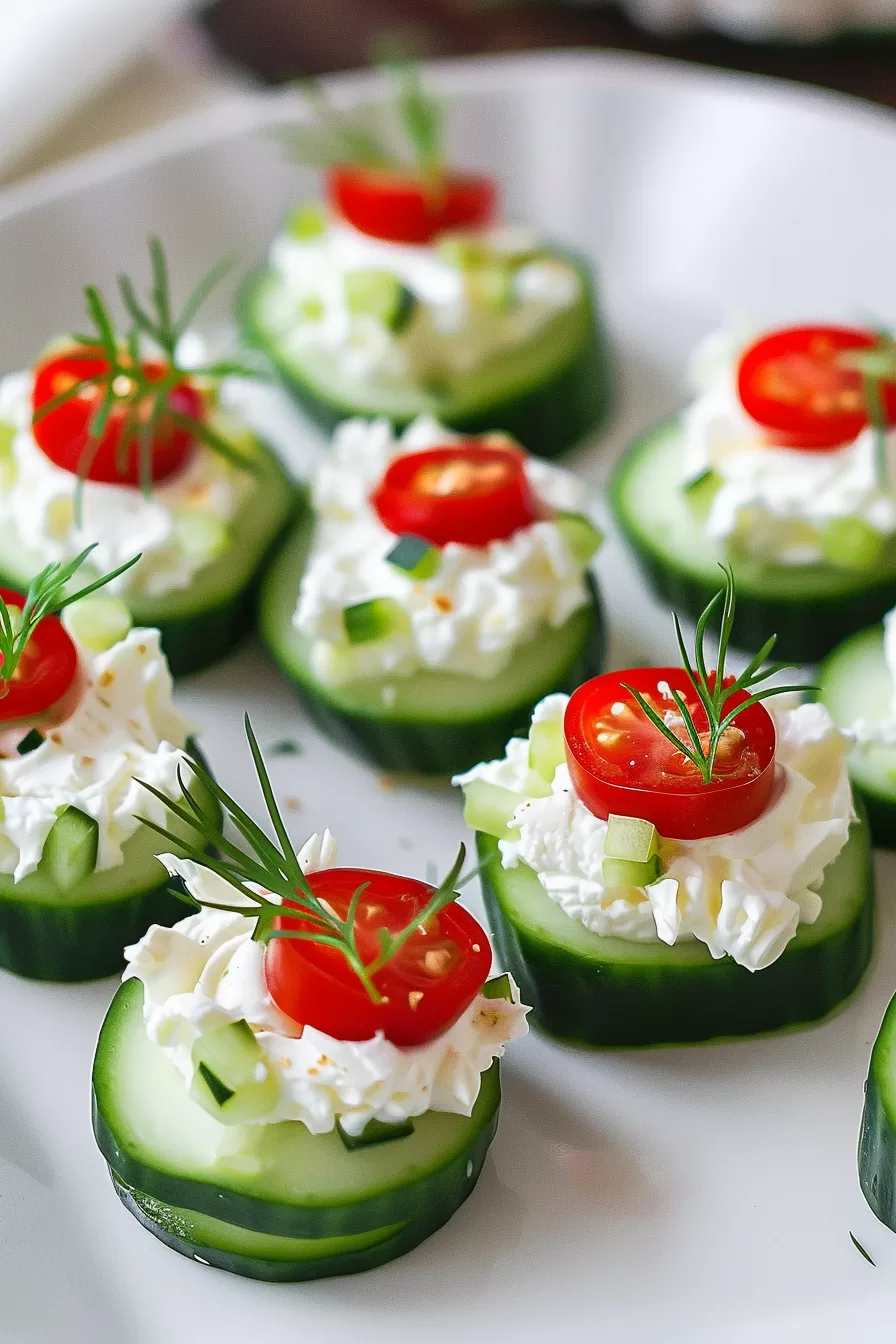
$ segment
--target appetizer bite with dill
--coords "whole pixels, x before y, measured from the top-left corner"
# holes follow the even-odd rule
[[[25,595],[0,586],[0,966],[29,978],[74,981],[109,975],[121,967],[123,944],[140,935],[149,922],[171,922],[178,912],[155,856],[155,833],[140,820],[147,804],[136,778],[151,780],[156,791],[148,809],[151,820],[169,823],[173,849],[181,854],[177,820],[168,810],[180,795],[181,779],[192,779],[190,726],[171,701],[171,680],[156,629],[133,627],[124,603],[96,592],[138,563],[139,557],[75,591],[70,591],[79,569],[91,557],[89,549],[67,564],[50,563],[36,576]],[[200,781],[194,783],[196,804],[211,823],[217,818],[217,805]]]
[[[585,259],[545,241],[536,229],[499,222],[499,184],[491,175],[457,172],[446,159],[440,108],[421,88],[418,70],[405,65],[392,67],[393,106],[341,112],[318,90],[310,92],[313,124],[295,126],[285,134],[296,158],[325,169],[326,206],[304,203],[293,209],[272,247],[268,265],[253,278],[240,299],[240,313],[246,339],[266,352],[300,405],[327,430],[351,415],[386,416],[400,429],[424,413],[467,433],[501,429],[523,440],[532,452],[552,457],[594,430],[607,414],[610,364],[597,326],[591,274]]]
[[[141,563],[121,574],[113,586],[137,623],[157,628],[173,674],[195,671],[224,655],[250,625],[253,581],[268,550],[293,511],[294,490],[274,456],[226,405],[235,377],[257,376],[251,366],[230,360],[185,360],[190,348],[202,344],[190,328],[200,307],[227,267],[219,263],[197,286],[178,314],[174,309],[166,260],[159,241],[150,241],[152,283],[148,300],[140,299],[128,277],[119,277],[120,296],[130,323],[123,332],[116,327],[105,300],[94,285],[84,291],[92,330],[56,339],[29,371],[8,376],[0,382],[0,582],[21,590],[49,562],[67,562],[94,541],[91,562],[111,569],[139,549]]]
[[[732,639],[740,648],[757,649],[777,630],[781,655],[809,663],[821,658],[844,637],[880,619],[896,600],[896,345],[888,336],[865,330],[820,325],[775,330],[745,343],[726,334],[713,337],[698,350],[693,372],[695,398],[681,416],[648,432],[633,444],[617,466],[610,489],[615,516],[657,594],[696,617],[712,593],[717,563],[731,563],[737,587],[738,613]]]
[[[526,1033],[526,1010],[509,975],[489,979],[491,952],[486,934],[456,899],[464,851],[438,887],[389,873],[336,866],[336,845],[328,830],[294,852],[249,722],[247,731],[273,839],[202,770],[197,773],[247,847],[245,853],[206,817],[187,783],[175,817],[196,836],[183,857],[161,855],[195,912],[171,929],[153,927],[127,953],[129,967],[101,1031],[93,1072],[94,1132],[121,1200],[149,1231],[186,1257],[249,1277],[287,1281],[358,1272],[403,1255],[445,1223],[472,1191],[496,1129],[500,1097],[498,1060],[507,1042]],[[179,836],[156,825],[163,840]]]
[[[774,645],[771,638],[739,676],[728,675],[725,662],[735,618],[734,577],[726,570],[724,586],[700,617],[693,660],[676,625],[683,667],[636,668],[595,677],[569,696],[550,696],[536,708],[528,739],[511,739],[505,756],[461,775],[467,823],[476,830],[486,900],[497,948],[519,982],[537,1023],[550,1033],[582,1045],[629,1046],[704,1041],[791,1028],[824,1017],[856,988],[870,959],[873,928],[873,880],[868,824],[855,814],[846,763],[849,744],[820,703],[794,703],[799,688],[765,684],[783,665],[763,666]],[[704,637],[717,612],[722,623],[714,670],[710,670]]]
[[[387,421],[344,423],[334,436],[332,456],[319,467],[311,488],[311,509],[301,518],[262,582],[259,624],[265,644],[327,736],[387,769],[447,775],[501,749],[508,736],[546,693],[571,687],[600,668],[603,650],[602,622],[589,564],[602,539],[583,512],[584,488],[569,472],[531,457],[503,434],[462,438],[423,418],[396,439]]]

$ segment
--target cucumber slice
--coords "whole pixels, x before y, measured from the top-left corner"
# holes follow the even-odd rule
[[[668,946],[662,943],[638,943],[595,935],[548,898],[533,871],[524,865],[510,870],[502,869],[496,839],[477,834],[483,892],[497,953],[519,984],[523,1000],[533,1006],[532,1018],[542,1030],[569,1043],[606,1048],[691,1043],[780,1031],[819,1020],[843,1002],[858,985],[871,957],[873,931],[873,876],[869,829],[864,819],[853,826],[846,846],[828,870],[820,890],[824,909],[814,925],[802,925],[782,956],[764,971],[752,973],[728,958],[714,961],[705,946],[695,940]]]
[[[603,543],[603,535],[585,514],[569,512],[560,512],[555,519],[556,525],[566,541],[572,555],[579,565],[587,565]]]
[[[847,731],[858,718],[873,722],[883,722],[892,719],[893,682],[885,660],[882,628],[878,625],[852,636],[837,647],[821,664],[816,677],[819,700],[825,704],[838,727]],[[850,757],[849,767],[850,778],[868,813],[873,840],[877,846],[891,849],[896,848],[896,746],[881,743],[854,747]]]
[[[45,853],[37,869],[16,884],[10,874],[0,874],[0,967],[32,979],[73,982],[100,978],[120,971],[124,965],[123,948],[140,938],[151,923],[170,925],[184,917],[185,907],[170,890],[170,881],[155,856],[161,845],[156,834],[143,825],[123,844],[123,863],[112,868],[90,871],[66,884],[79,864],[85,867],[91,851],[84,814],[68,809],[50,831],[63,839],[66,831],[75,842],[74,850],[54,842],[48,860]],[[194,793],[210,820],[219,817],[216,801],[195,788]],[[169,816],[169,828],[176,834],[185,834],[181,822]],[[193,757],[203,760],[194,742],[187,745]]]
[[[358,1235],[424,1217],[433,1209],[442,1210],[442,1222],[472,1191],[497,1125],[500,1094],[498,1062],[482,1076],[480,1092],[471,1118],[431,1111],[414,1119],[414,1133],[398,1142],[374,1144],[348,1152],[335,1131],[314,1137],[299,1121],[225,1128],[190,1099],[183,1078],[161,1049],[148,1040],[142,1016],[143,989],[138,979],[120,986],[101,1030],[93,1071],[94,1130],[99,1147],[118,1180],[155,1200],[212,1217],[251,1231],[292,1238],[326,1238]]]
[[[399,538],[396,544],[386,556],[386,561],[416,580],[425,580],[431,578],[437,571],[441,562],[441,553],[439,549],[423,539],[412,535],[404,535]]]
[[[342,614],[344,626],[349,643],[356,645],[387,638],[408,626],[406,612],[395,599],[383,597],[367,600],[344,609]]]
[[[85,881],[95,870],[98,851],[99,826],[96,820],[70,804],[60,814],[50,830],[45,842],[39,865],[50,881],[67,893],[77,884]]]
[[[350,313],[371,317],[380,322],[396,335],[407,329],[418,304],[412,291],[390,272],[381,270],[363,270],[348,273],[345,278],[346,303]]]
[[[256,1232],[230,1224],[210,1215],[176,1207],[131,1189],[112,1171],[113,1184],[123,1204],[143,1226],[167,1246],[195,1262],[254,1279],[273,1282],[294,1282],[364,1272],[406,1254],[449,1220],[457,1208],[451,1201],[429,1209],[426,1213],[410,1221],[351,1235],[314,1238],[288,1237]]]
[[[896,544],[890,544],[873,572],[824,565],[802,566],[763,565],[753,558],[729,554],[698,527],[681,484],[683,445],[677,421],[665,422],[634,442],[617,465],[610,483],[610,500],[615,518],[658,597],[680,613],[697,617],[719,588],[719,563],[730,562],[734,570],[738,598],[733,642],[744,649],[757,650],[773,633],[778,635],[775,657],[802,662],[818,661],[846,636],[881,619],[896,602]]]
[[[861,1189],[873,1212],[885,1224],[896,1231],[896,997],[890,1001],[872,1051],[866,1086],[858,1153],[858,1170]]]
[[[370,1145],[394,1140],[410,1136],[414,1131],[414,1124],[411,1119],[398,1123],[387,1123],[374,1119],[370,1119],[360,1134],[354,1135],[344,1129],[341,1122],[337,1120],[336,1129],[343,1144],[348,1151],[353,1151]]]
[[[85,648],[92,652],[104,652],[126,637],[133,624],[129,610],[121,600],[113,597],[93,595],[72,604],[64,609],[61,619],[71,635]]]
[[[230,543],[226,550],[197,571],[188,586],[157,597],[142,595],[127,600],[133,623],[161,630],[163,649],[173,675],[178,676],[202,669],[223,657],[251,630],[256,581],[270,549],[292,517],[296,504],[297,492],[273,453],[255,437],[248,434],[239,446],[249,456],[255,471],[254,482],[230,526]],[[0,585],[23,591],[45,564],[47,558],[25,548],[14,529],[6,528],[0,535]]]
[[[597,592],[589,576],[590,604],[575,612],[559,630],[546,630],[515,651],[512,663],[497,678],[485,679],[426,670],[409,677],[371,679],[334,687],[321,683],[311,670],[309,642],[291,625],[299,584],[311,543],[313,520],[307,507],[265,576],[261,591],[259,623],[264,643],[301,698],[308,712],[330,739],[390,770],[443,775],[461,772],[481,760],[502,757],[507,739],[529,722],[535,703],[553,691],[571,690],[600,669],[604,654],[604,631]]]
[[[483,365],[440,389],[365,383],[349,384],[328,355],[305,350],[300,355],[283,340],[278,307],[280,281],[276,273],[264,267],[249,278],[237,300],[237,314],[246,343],[265,352],[291,395],[327,433],[342,420],[350,416],[388,417],[396,428],[403,428],[421,414],[431,415],[447,426],[471,434],[500,430],[513,436],[535,454],[552,458],[599,428],[610,412],[611,367],[605,337],[598,319],[590,266],[583,257],[557,247],[549,252],[574,266],[584,283],[581,302],[557,315],[520,347],[499,353]]]

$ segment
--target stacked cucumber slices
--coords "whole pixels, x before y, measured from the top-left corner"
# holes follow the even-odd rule
[[[377,872],[328,867],[335,857],[327,837],[293,856],[251,728],[250,739],[279,850],[200,767],[197,775],[241,830],[251,854],[238,851],[188,796],[174,816],[194,831],[189,866],[166,854],[169,870],[184,874],[190,898],[210,920],[200,931],[193,915],[163,943],[154,929],[130,952],[132,976],[120,987],[100,1033],[92,1077],[95,1136],[122,1202],[145,1227],[170,1247],[199,1262],[260,1280],[292,1281],[359,1272],[406,1253],[448,1220],[474,1188],[496,1129],[500,1099],[499,1060],[505,1041],[525,1030],[518,994],[507,975],[487,979],[491,956],[485,932],[454,901],[463,854],[439,888]],[[228,1007],[214,1000],[214,984],[202,976],[203,950],[219,960],[230,947]],[[253,972],[248,982],[254,1024],[240,1018],[235,986],[254,955],[265,985],[262,1001]],[[189,1019],[193,1038],[187,1068],[170,1028],[180,1012],[179,1040]],[[448,1103],[446,1068],[466,1053],[455,1101]],[[357,1082],[339,1077],[355,1056],[362,1062]],[[388,1050],[400,1075],[394,1082],[383,1062]],[[469,1064],[481,1075],[470,1100]],[[167,1023],[160,1036],[153,1031],[156,1009]],[[440,1078],[440,1101],[423,1078]],[[219,859],[203,857],[209,843],[219,850]],[[190,1017],[193,981],[197,1013]]]

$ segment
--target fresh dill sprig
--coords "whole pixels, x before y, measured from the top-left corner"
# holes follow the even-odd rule
[[[392,60],[382,66],[391,83],[392,97],[398,122],[407,144],[400,149],[392,147],[385,136],[370,128],[370,107],[364,104],[350,113],[336,108],[318,81],[305,79],[296,84],[315,118],[311,124],[292,126],[278,131],[278,136],[297,162],[318,168],[345,165],[376,169],[412,171],[429,184],[438,184],[444,170],[442,115],[440,105],[423,88],[419,66],[412,61]]]
[[[66,594],[66,586],[96,546],[95,542],[67,564],[51,562],[33,578],[29,586],[21,609],[0,597],[0,698],[5,697],[22,656],[37,627],[45,617],[57,614],[70,604],[83,598],[105,585],[135,565],[141,557],[137,555],[124,564],[72,594]]]
[[[88,390],[98,395],[98,404],[88,424],[88,437],[78,465],[77,518],[80,522],[80,493],[113,412],[123,414],[124,422],[116,447],[116,467],[124,474],[132,445],[137,444],[139,481],[144,494],[152,494],[152,440],[161,426],[181,428],[239,468],[252,471],[250,463],[204,420],[179,411],[169,404],[169,397],[178,384],[194,379],[217,380],[227,376],[264,377],[257,368],[236,360],[219,360],[187,368],[178,357],[178,345],[204,302],[234,264],[232,258],[222,259],[200,280],[177,315],[173,309],[167,260],[160,240],[153,236],[148,243],[152,281],[147,298],[141,302],[129,277],[122,275],[117,279],[120,296],[131,323],[126,332],[119,333],[101,291],[92,284],[84,289],[86,308],[95,330],[73,333],[74,348],[66,354],[69,359],[91,361],[101,357],[107,367],[82,377],[34,410],[35,423]],[[165,368],[161,376],[149,375],[143,365],[142,348],[147,339],[161,355]]]
[[[344,920],[316,896],[300,866],[277,804],[263,757],[247,714],[245,728],[258,781],[277,843],[270,838],[200,764],[192,760],[189,768],[203,790],[207,790],[219,803],[223,813],[249,847],[248,853],[226,836],[222,825],[210,820],[180,770],[177,777],[184,802],[176,803],[146,781],[138,781],[197,837],[186,839],[143,816],[140,820],[190,858],[230,883],[252,907],[214,902],[203,903],[190,893],[176,893],[190,905],[257,916],[253,939],[266,943],[275,938],[306,940],[333,947],[342,952],[373,1002],[382,999],[372,980],[399,951],[418,928],[456,899],[458,881],[466,854],[462,844],[454,864],[422,910],[397,934],[383,928],[376,930],[380,951],[372,961],[364,962],[357,945],[356,914],[367,883],[361,884],[353,893]],[[313,926],[307,930],[275,930],[274,919],[287,914]],[[248,884],[252,883],[279,897],[284,904],[271,900]]]
[[[804,691],[813,688],[803,685],[772,686],[755,692],[751,689],[781,672],[798,664],[781,662],[764,665],[772,653],[777,637],[771,636],[738,677],[726,676],[725,665],[733,627],[736,603],[733,570],[728,566],[721,566],[726,585],[709,602],[697,622],[694,653],[696,666],[692,665],[677,615],[672,615],[682,663],[706,716],[708,728],[702,732],[698,729],[691,711],[680,692],[669,688],[687,735],[686,741],[658,714],[641,693],[625,682],[621,684],[633,697],[649,720],[698,770],[704,784],[711,784],[718,750],[724,733],[747,708],[775,695]],[[707,627],[721,604],[722,609],[714,673],[708,670],[705,647]],[[726,712],[726,707],[732,696],[745,691],[750,692],[744,700]]]

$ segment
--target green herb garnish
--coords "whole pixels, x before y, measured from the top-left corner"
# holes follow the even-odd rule
[[[87,442],[79,460],[76,520],[80,520],[80,493],[113,411],[124,414],[124,423],[116,448],[117,468],[124,473],[131,447],[136,441],[141,488],[148,496],[152,490],[152,444],[160,425],[180,427],[241,469],[252,470],[244,457],[204,419],[188,415],[169,406],[170,393],[184,380],[202,379],[215,381],[227,376],[262,377],[258,369],[236,360],[219,360],[188,368],[178,359],[178,345],[206,299],[232,266],[233,258],[222,259],[201,279],[176,316],[173,309],[167,261],[160,240],[154,237],[148,241],[152,281],[146,302],[139,301],[132,281],[122,274],[117,280],[121,298],[131,322],[125,334],[118,332],[106,302],[96,285],[84,288],[87,312],[96,330],[71,336],[77,347],[66,353],[69,359],[93,360],[100,356],[109,367],[78,380],[34,411],[35,423],[87,390],[100,394],[99,404],[89,422]],[[142,349],[147,340],[161,356],[166,369],[161,376],[149,376],[144,368]]]
[[[877,479],[881,490],[888,491],[890,487],[886,437],[888,427],[883,402],[883,382],[896,382],[896,342],[890,332],[882,329],[877,332],[877,340],[871,348],[845,351],[839,356],[839,363],[843,367],[855,370],[861,374],[867,415],[874,434]]]
[[[755,692],[751,689],[787,668],[798,664],[778,662],[763,666],[771,654],[777,637],[772,635],[737,678],[726,676],[725,666],[734,620],[736,600],[733,572],[729,566],[721,566],[726,584],[710,601],[697,622],[695,641],[695,667],[691,662],[677,615],[672,616],[683,666],[706,715],[709,731],[699,732],[691,711],[680,692],[672,688],[671,693],[687,734],[687,740],[680,737],[651,706],[641,693],[626,683],[620,683],[634,698],[651,723],[697,768],[704,784],[711,784],[718,749],[724,732],[746,709],[772,696],[814,689],[804,685],[772,686]],[[714,673],[708,670],[705,649],[707,626],[721,604],[722,610]],[[732,696],[743,691],[750,692],[744,700],[726,713],[725,706]]]
[[[177,778],[184,802],[176,803],[146,781],[138,781],[178,819],[195,833],[197,840],[186,840],[143,816],[138,819],[192,859],[232,885],[253,907],[206,902],[174,887],[178,897],[193,906],[257,916],[253,939],[266,943],[274,938],[305,940],[333,947],[342,952],[373,1002],[379,1002],[381,997],[372,979],[396,955],[416,930],[457,898],[456,888],[465,857],[465,847],[461,844],[455,863],[423,909],[397,934],[381,927],[377,932],[380,951],[372,961],[364,962],[357,947],[355,919],[359,903],[369,883],[361,884],[354,892],[343,920],[315,896],[299,864],[278,806],[257,740],[247,714],[245,727],[260,788],[276,839],[276,844],[198,762],[191,761],[189,768],[201,786],[216,798],[225,816],[252,851],[247,853],[225,835],[222,826],[209,820],[180,770]],[[285,913],[315,926],[307,931],[274,929],[274,920]],[[255,883],[296,908],[290,910],[252,889],[248,884]],[[210,857],[208,849],[216,851],[217,857]]]
[[[29,585],[22,608],[9,604],[0,597],[0,698],[5,697],[21,658],[36,628],[45,617],[57,614],[69,605],[91,594],[134,566],[141,557],[137,555],[121,566],[72,594],[66,594],[66,586],[80,567],[95,548],[95,542],[67,564],[50,563],[36,575]]]

